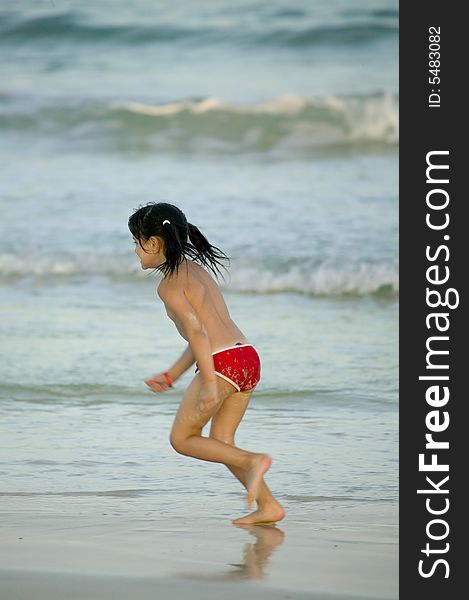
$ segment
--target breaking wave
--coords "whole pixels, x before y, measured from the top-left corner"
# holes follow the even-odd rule
[[[398,97],[389,94],[377,93],[361,96],[335,96],[312,99],[297,95],[285,95],[265,102],[241,104],[210,97],[199,99],[191,98],[169,103],[152,104],[130,101],[109,103],[64,101],[60,104],[44,104],[32,108],[10,100],[0,113],[0,130],[13,131],[15,135],[40,133],[42,137],[51,137],[60,144],[83,144],[94,149],[119,152],[129,150],[199,153],[205,151],[236,153],[255,152],[268,152],[273,150],[306,151],[321,148],[333,148],[358,149],[368,144],[383,148],[397,146],[399,138]]]
[[[397,263],[382,263],[374,264],[362,262],[339,265],[321,264],[316,266],[292,265],[279,272],[260,265],[256,267],[240,266],[232,268],[224,283],[221,279],[222,287],[240,293],[269,294],[287,292],[299,293],[314,296],[397,296],[399,292],[399,276]],[[150,276],[144,273],[131,257],[102,260],[90,255],[83,255],[71,259],[39,258],[33,261],[10,254],[1,254],[0,259],[0,279],[24,277],[49,277],[53,278],[102,275],[127,279],[140,279]]]

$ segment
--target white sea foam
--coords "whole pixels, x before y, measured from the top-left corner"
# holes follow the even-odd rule
[[[94,255],[83,255],[67,258],[57,258],[53,256],[40,256],[32,259],[6,253],[0,255],[0,277],[25,276],[46,276],[88,275],[129,275],[138,273],[140,269],[135,260],[131,260],[127,257],[123,259],[112,259],[102,260]]]
[[[267,270],[255,269],[246,267],[232,273],[229,288],[237,291],[259,293],[296,292],[314,295],[339,296],[348,294],[353,295],[366,295],[384,292],[395,294],[399,293],[399,278],[397,265],[387,264],[370,264],[363,263],[356,265],[330,266],[322,265],[315,268],[308,269],[292,266],[286,271],[277,274]]]
[[[322,98],[310,99],[297,95],[283,95],[265,102],[245,104],[228,102],[216,97],[210,97],[199,100],[183,100],[179,102],[157,105],[151,105],[134,102],[124,102],[114,103],[109,107],[113,111],[119,110],[136,115],[173,118],[183,114],[190,115],[194,118],[198,116],[222,113],[226,118],[240,116],[248,117],[248,122],[236,122],[236,126],[242,130],[258,127],[269,128],[269,123],[259,121],[263,117],[274,116],[282,120],[284,135],[294,138],[296,135],[320,133],[328,133],[331,142],[347,142],[351,143],[369,141],[396,144],[399,138],[398,99],[390,94],[373,94],[366,96],[334,96]],[[327,141],[327,135],[321,135],[321,142]],[[227,122],[223,121],[223,128],[227,127]]]
[[[381,264],[362,263],[346,264],[340,266],[320,265],[316,267],[292,266],[282,272],[272,271],[261,266],[253,267],[233,267],[222,286],[234,292],[264,294],[287,292],[331,296],[352,295],[361,296],[380,293],[396,295],[399,291],[399,277],[397,265],[385,263]],[[44,277],[56,277],[80,275],[92,276],[97,275],[137,278],[146,276],[150,271],[143,273],[133,257],[125,257],[102,260],[90,255],[83,255],[73,258],[66,259],[50,257],[41,257],[33,261],[10,254],[1,254],[0,259],[0,278],[29,276]]]

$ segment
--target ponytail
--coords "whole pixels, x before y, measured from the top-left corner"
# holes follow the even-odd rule
[[[192,258],[211,270],[216,277],[218,273],[223,276],[219,267],[221,267],[226,270],[225,265],[220,261],[224,260],[229,262],[229,259],[224,252],[217,247],[211,244],[195,225],[188,223],[188,236],[191,244],[187,243],[188,251]]]

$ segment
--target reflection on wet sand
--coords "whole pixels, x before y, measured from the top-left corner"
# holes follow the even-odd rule
[[[267,574],[263,571],[273,550],[283,542],[285,535],[283,531],[272,525],[235,525],[238,527],[246,530],[257,539],[254,543],[248,542],[244,543],[242,563],[228,563],[237,570],[230,570],[226,572],[210,574],[180,574],[181,578],[190,579],[220,581],[229,581],[259,579],[263,579]]]

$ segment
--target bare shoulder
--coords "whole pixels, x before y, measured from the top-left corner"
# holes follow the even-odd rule
[[[214,285],[218,287],[218,283],[208,270],[201,265],[191,260],[189,263],[190,266],[189,275],[197,281],[206,285]]]
[[[176,294],[179,294],[184,289],[179,278],[174,276],[171,276],[162,280],[159,284],[156,291],[161,300],[165,301],[168,298]]]
[[[177,294],[185,293],[191,285],[191,274],[193,270],[192,262],[186,261],[185,264],[181,265],[178,270],[169,276],[165,277],[160,283],[157,288],[157,294],[164,302],[164,299]]]
[[[200,265],[194,262],[189,260],[179,267],[178,271],[174,273],[169,277],[164,278],[160,283],[157,289],[157,293],[163,301],[169,296],[183,293],[189,298],[197,298],[204,295],[207,289],[211,287],[219,287],[214,278]]]
[[[208,294],[212,295],[219,293],[219,287],[217,282],[203,266],[191,261],[189,265],[188,273],[186,283],[186,295],[197,303],[203,302],[206,298]]]

